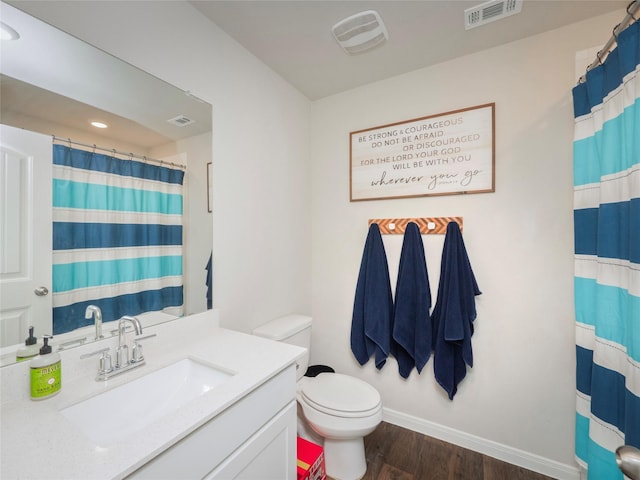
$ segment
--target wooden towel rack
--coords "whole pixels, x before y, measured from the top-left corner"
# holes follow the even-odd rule
[[[409,218],[387,219],[369,219],[368,224],[377,223],[381,234],[404,234],[406,226],[410,222],[415,222],[418,226],[421,234],[445,234],[448,222],[456,222],[459,226],[461,233],[463,230],[463,217],[428,217],[424,218]]]

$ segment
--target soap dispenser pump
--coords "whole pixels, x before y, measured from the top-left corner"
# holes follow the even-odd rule
[[[48,343],[49,339],[54,337],[46,334],[43,338],[44,345],[40,348],[39,355],[32,360],[30,364],[31,400],[41,400],[57,394],[61,387],[61,359],[60,354],[56,352],[52,352],[52,348]]]
[[[30,325],[29,330],[29,336],[25,340],[25,345],[17,350],[16,355],[16,359],[18,362],[26,360],[36,356],[39,352],[40,347],[37,344],[37,339],[34,335],[34,327]]]

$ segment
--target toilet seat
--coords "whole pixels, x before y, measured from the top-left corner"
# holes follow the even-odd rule
[[[335,373],[323,373],[303,383],[299,393],[309,406],[321,412],[334,416],[346,418],[359,418],[374,415],[380,410],[381,400],[379,393],[375,388],[363,381],[351,376]]]

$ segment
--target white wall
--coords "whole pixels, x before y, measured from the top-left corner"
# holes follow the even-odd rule
[[[310,179],[308,163],[310,102],[198,12],[185,2],[44,2],[38,6],[59,27],[213,104],[213,240],[214,306],[220,308],[221,325],[244,331],[274,317],[292,312],[310,313],[311,256]],[[32,1],[24,6],[33,9]]]
[[[383,81],[314,102],[312,114],[313,309],[314,323],[312,363],[330,364],[339,371],[363,378],[377,387],[392,418],[426,431],[476,446],[475,437],[497,443],[489,451],[532,468],[545,469],[556,476],[576,476],[573,459],[574,399],[574,358],[572,188],[572,89],[574,83],[574,58],[576,51],[604,43],[623,14],[619,12]],[[372,362],[361,368],[350,352],[349,339],[354,292],[369,218],[397,218],[426,216],[463,216],[464,239],[482,295],[477,298],[478,315],[473,340],[474,364],[452,402],[434,380],[432,359],[420,376],[414,371],[406,381],[399,376],[395,359],[378,372]],[[349,132],[491,102],[496,103],[496,193],[358,202],[349,203]],[[436,299],[443,236],[423,236],[434,304]],[[392,283],[394,287],[403,236],[384,236]]]

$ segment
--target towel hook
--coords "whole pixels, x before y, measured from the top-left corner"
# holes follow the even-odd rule
[[[457,223],[462,232],[463,217],[424,217],[420,218],[405,218],[369,219],[368,224],[374,223],[378,225],[381,234],[393,234],[397,235],[405,233],[406,226],[411,222],[416,223],[421,233],[430,235],[437,234],[444,234],[448,223],[453,221]]]

